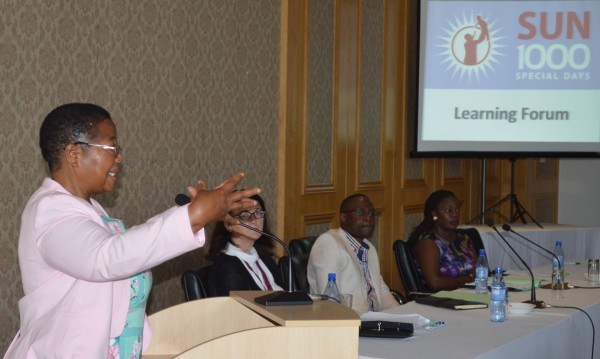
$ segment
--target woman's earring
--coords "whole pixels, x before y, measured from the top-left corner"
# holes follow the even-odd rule
[[[435,221],[439,218],[437,216],[433,216],[433,220]]]

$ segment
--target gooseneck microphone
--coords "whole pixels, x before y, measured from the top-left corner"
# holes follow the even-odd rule
[[[248,225],[240,222],[239,225],[253,231],[270,238],[274,240],[280,244],[285,250],[289,260],[289,265],[288,276],[289,274],[288,283],[288,291],[291,292],[293,291],[292,274],[292,258],[291,253],[288,246],[280,239],[276,237],[258,229]]]
[[[543,250],[552,256],[556,259],[560,270],[561,269],[561,262],[557,256],[556,254],[540,245],[536,243],[515,231],[513,230],[509,224],[503,224],[502,226],[503,230],[509,232],[513,233],[518,236],[537,247]]]
[[[496,232],[504,242],[512,251],[518,258],[527,269],[529,271],[531,278],[531,298],[529,301],[525,301],[525,303],[529,303],[534,304],[536,308],[545,308],[545,302],[536,300],[535,283],[534,276],[530,268],[527,264],[513,247],[509,243],[506,239],[495,226],[492,220],[489,220],[485,223]]]
[[[295,305],[309,305],[313,303],[312,299],[310,297],[306,292],[298,291],[293,291],[293,284],[292,280],[293,264],[291,252],[286,244],[282,240],[275,236],[248,225],[240,222],[236,225],[238,225],[270,238],[274,240],[282,246],[288,256],[289,261],[288,278],[288,291],[279,291],[255,298],[255,302],[268,306]],[[191,202],[191,197],[181,193],[176,195],[175,199],[175,203],[180,206],[185,205]]]

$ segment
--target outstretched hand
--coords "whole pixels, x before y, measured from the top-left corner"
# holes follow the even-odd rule
[[[248,208],[254,207],[258,205],[257,201],[248,198],[261,192],[259,188],[241,190],[233,192],[236,186],[244,177],[244,173],[238,173],[233,176],[216,187],[209,191],[204,181],[198,182],[198,187],[187,187],[192,199],[188,208],[188,212],[193,232],[196,232],[209,223],[219,221],[223,221],[228,223],[237,224],[238,220],[229,213],[236,213]]]

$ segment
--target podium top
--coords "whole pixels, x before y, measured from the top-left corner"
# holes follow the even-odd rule
[[[268,319],[282,326],[295,327],[356,327],[360,326],[360,317],[355,311],[343,305],[327,300],[315,301],[312,305],[272,306],[267,306],[259,304],[254,301],[255,298],[270,293],[263,291],[231,291],[230,296],[245,306]]]

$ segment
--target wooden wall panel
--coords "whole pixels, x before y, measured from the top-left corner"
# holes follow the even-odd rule
[[[416,89],[418,0],[387,0],[365,11],[366,0],[333,0],[334,10],[332,21],[335,31],[333,38],[333,93],[331,118],[322,120],[332,122],[333,176],[331,185],[306,185],[307,156],[306,151],[307,126],[306,111],[312,99],[307,90],[309,80],[307,67],[311,54],[307,51],[309,36],[319,35],[311,33],[310,12],[315,0],[282,0],[282,67],[280,123],[279,204],[278,223],[283,223],[280,233],[286,241],[338,226],[337,213],[341,200],[352,193],[360,192],[368,194],[381,215],[374,240],[378,247],[383,276],[391,288],[403,289],[391,246],[396,239],[405,239],[421,218],[425,199],[435,190],[442,188],[454,191],[464,204],[461,219],[464,224],[481,213],[482,159],[426,159],[410,158],[413,141],[417,94]],[[556,220],[557,162],[549,160],[518,159],[515,163],[515,191],[519,200],[534,217],[538,211],[548,223]],[[364,78],[378,72],[364,71],[363,34],[361,26],[367,22],[364,17],[382,10],[382,78]],[[509,159],[486,159],[486,208],[507,196],[511,189],[511,165]],[[367,102],[364,98],[370,94],[360,85],[381,82],[380,104],[381,124],[380,143],[365,143],[361,131],[366,111],[360,107]],[[361,162],[361,145],[381,147],[381,181],[376,180],[361,182],[361,169],[370,164]],[[510,205],[497,209],[504,217],[509,216]],[[495,214],[494,220],[502,224],[502,218]]]

